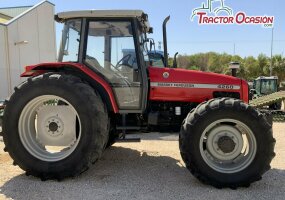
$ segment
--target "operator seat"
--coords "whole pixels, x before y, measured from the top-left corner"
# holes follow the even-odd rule
[[[112,79],[114,78],[114,72],[112,71],[110,71],[102,67],[96,58],[92,57],[93,56],[86,55],[85,62],[89,65],[93,67],[103,75],[107,77],[107,79],[111,80]]]

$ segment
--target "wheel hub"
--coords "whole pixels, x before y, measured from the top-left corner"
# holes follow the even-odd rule
[[[56,132],[58,129],[58,127],[57,123],[53,122],[52,121],[49,125],[49,130],[53,132]]]
[[[243,140],[241,135],[239,131],[235,128],[231,126],[227,125],[221,125],[215,128],[214,128],[209,132],[206,145],[207,150],[211,159],[215,160],[218,162],[225,162],[230,161],[234,159],[239,155],[242,150],[243,146]]]
[[[39,109],[37,113],[37,140],[42,144],[46,146],[71,146],[76,140],[76,116],[68,106],[62,105],[58,106],[48,105]]]
[[[47,134],[52,137],[54,137],[58,136],[62,134],[64,130],[64,124],[63,122],[58,115],[57,113],[57,116],[52,116],[46,119],[44,125],[45,123],[45,129],[44,127],[45,134]]]
[[[218,142],[218,146],[221,150],[221,151],[225,153],[229,153],[233,151],[234,150],[236,145],[235,143],[230,137],[226,136],[223,136],[219,138]]]

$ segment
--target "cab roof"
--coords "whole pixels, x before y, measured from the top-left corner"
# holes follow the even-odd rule
[[[151,27],[149,26],[148,17],[142,10],[83,10],[79,11],[75,11],[61,12],[55,15],[55,20],[58,22],[63,22],[69,19],[76,18],[138,18],[138,19],[146,29],[146,32],[151,32]]]
[[[58,13],[57,16],[61,19],[77,18],[86,17],[97,17],[104,18],[125,17],[127,18],[132,17],[140,17],[145,13],[141,10],[82,10],[80,11],[71,11]]]
[[[269,77],[263,76],[261,76],[255,79],[256,80],[264,79],[262,80],[266,79],[267,80],[278,79],[278,77],[276,76],[267,76]]]

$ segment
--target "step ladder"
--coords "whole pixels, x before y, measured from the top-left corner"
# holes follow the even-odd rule
[[[120,137],[115,141],[119,143],[132,142],[141,142],[141,138],[126,138],[126,131],[129,130],[139,130],[142,128],[138,126],[127,126],[126,123],[127,114],[122,114],[122,126],[117,126],[117,130],[122,130],[122,135],[121,133]]]

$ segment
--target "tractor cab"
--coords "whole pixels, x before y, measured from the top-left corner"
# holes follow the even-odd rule
[[[93,71],[100,75],[110,85],[115,94],[119,109],[122,110],[142,110],[145,106],[148,87],[147,79],[146,62],[144,62],[149,60],[146,34],[152,32],[152,28],[149,27],[148,16],[139,10],[131,11],[126,10],[110,11],[99,10],[95,12],[89,11],[82,11],[59,13],[56,17],[58,21],[65,23],[59,55],[59,62],[75,62],[82,63]]]
[[[254,80],[253,84],[254,94],[255,97],[267,95],[277,92],[278,88],[278,77],[274,76],[268,77],[261,76]]]
[[[64,23],[64,27],[58,61],[62,63],[67,62],[79,63],[84,65],[103,78],[110,86],[116,98],[118,109],[123,112],[142,113],[146,108],[149,89],[149,84],[148,80],[149,74],[148,67],[163,68],[168,66],[167,60],[168,60],[166,40],[166,24],[169,19],[169,17],[163,22],[164,40],[164,51],[156,51],[154,40],[150,38],[147,38],[147,34],[152,33],[152,29],[149,25],[148,19],[148,15],[139,10],[97,10],[95,11],[76,11],[60,13],[56,15],[55,19],[59,22]]]

